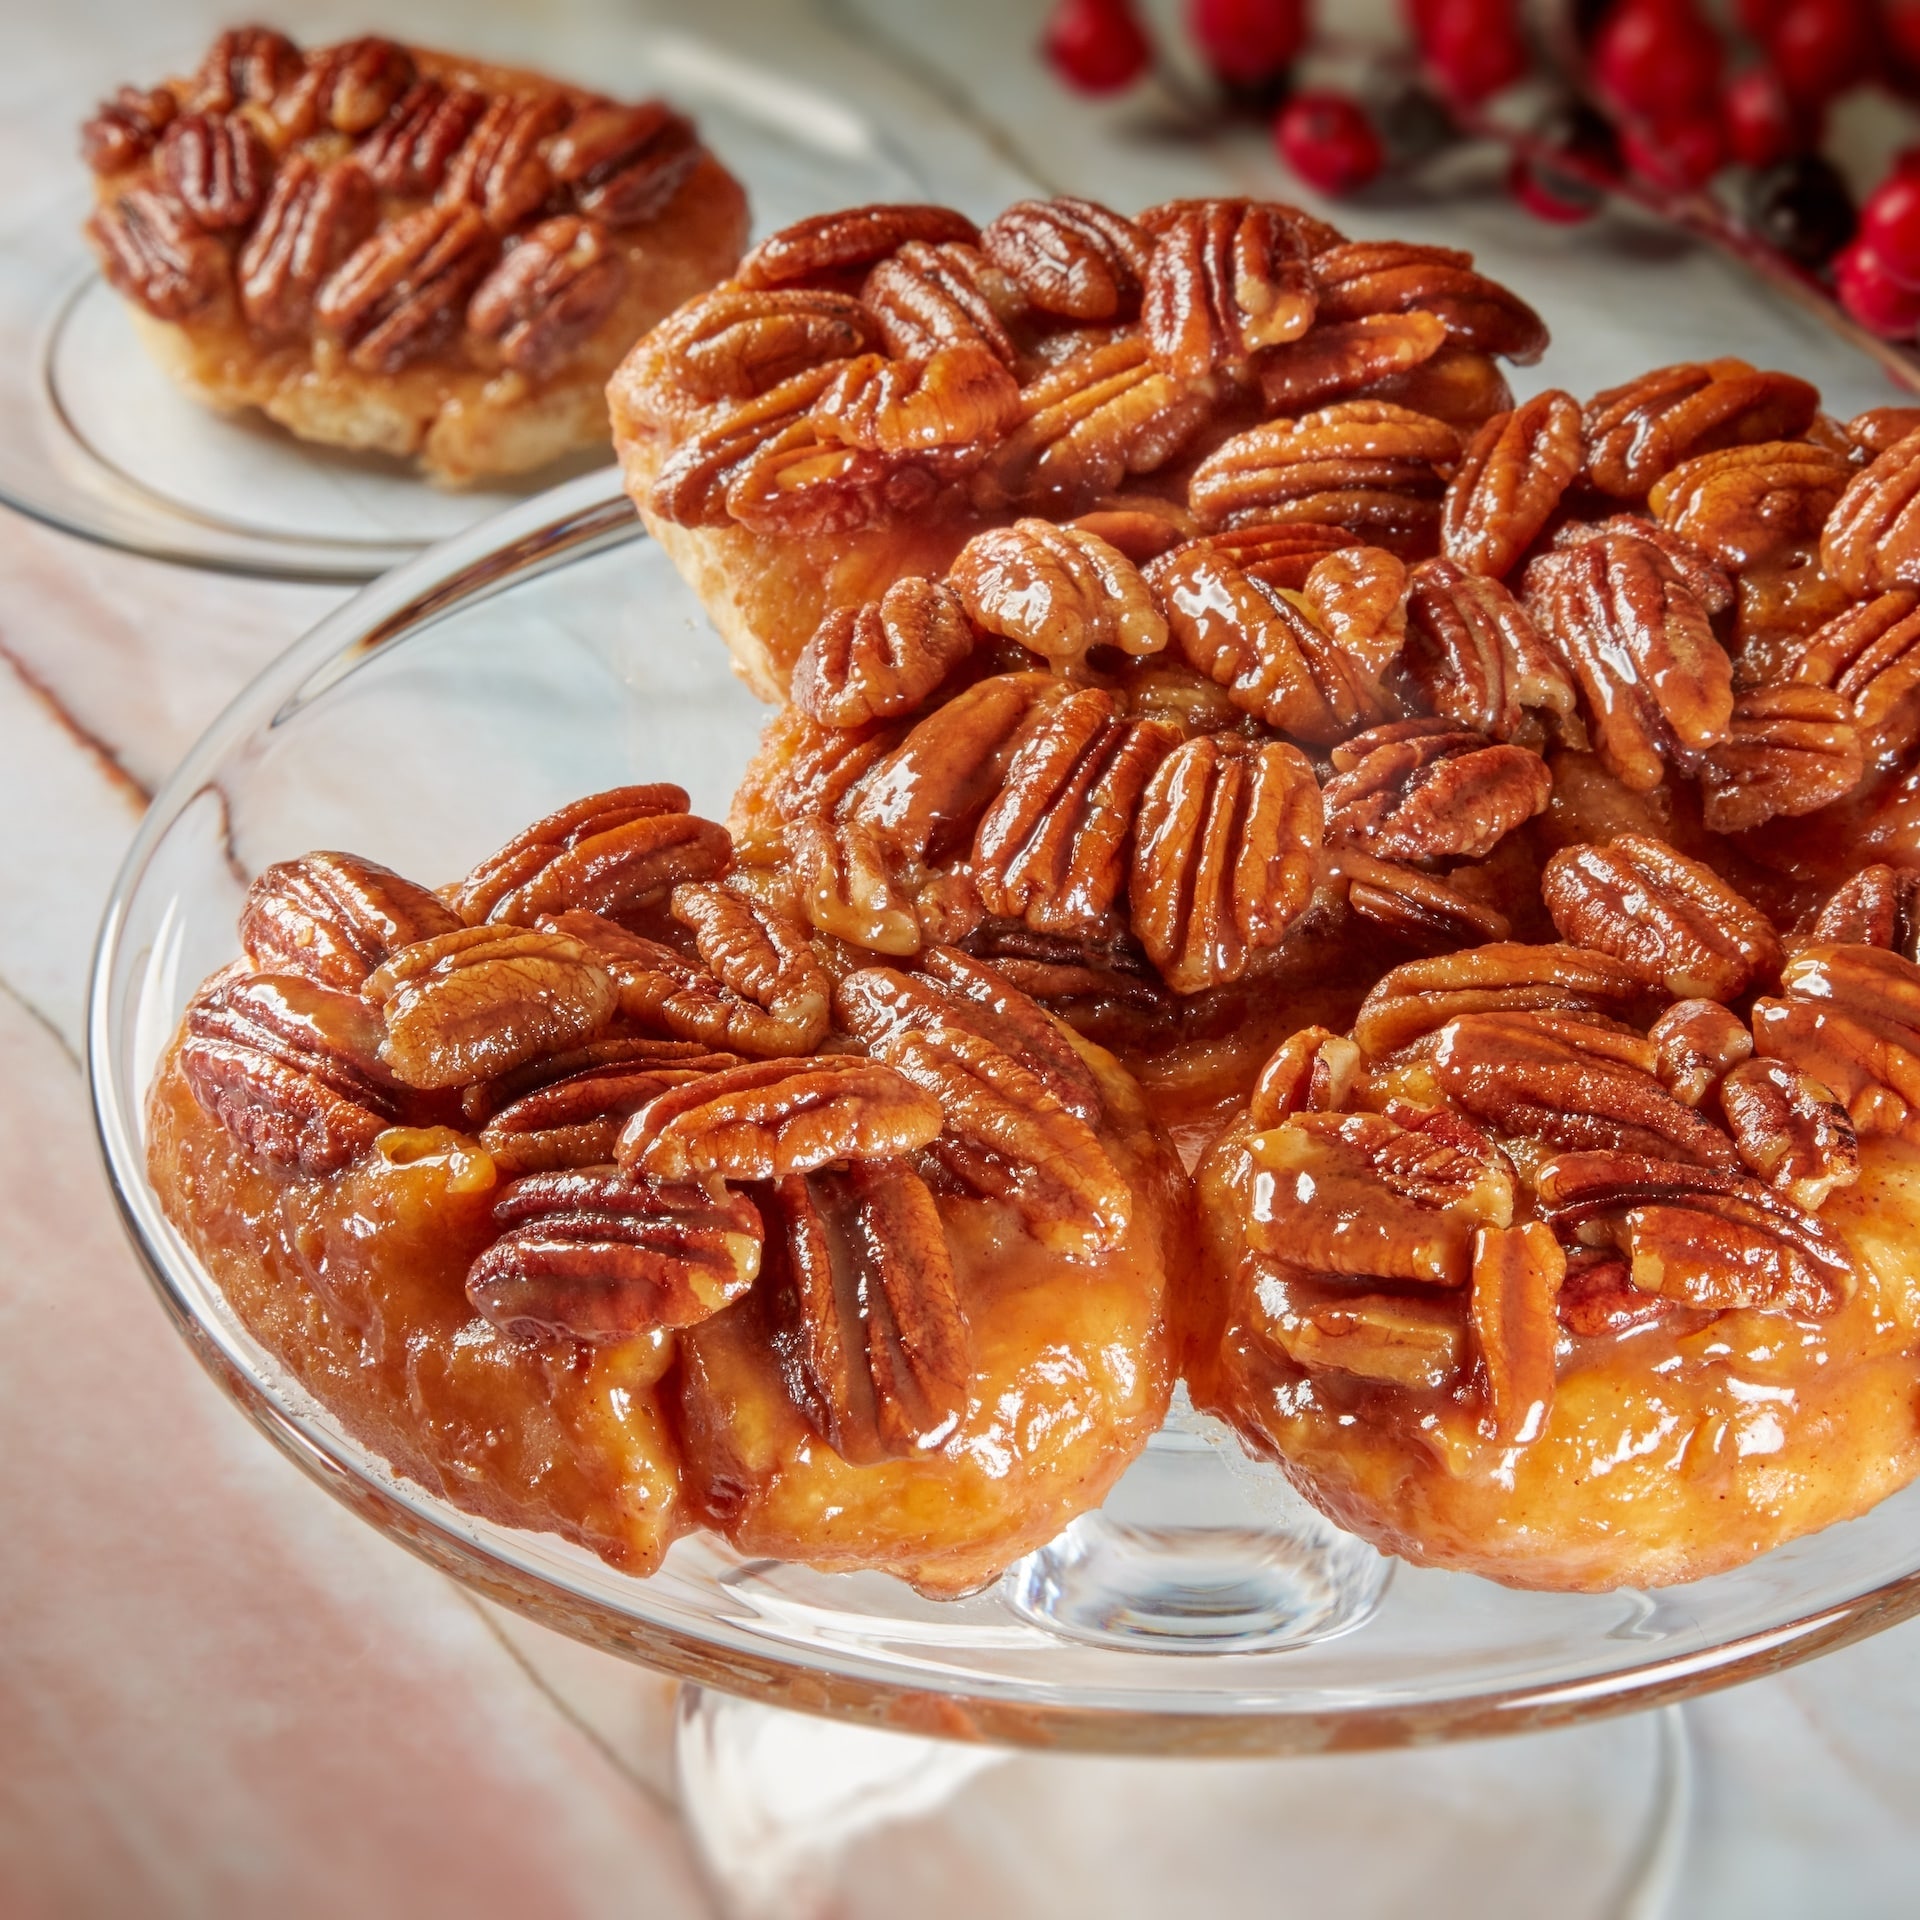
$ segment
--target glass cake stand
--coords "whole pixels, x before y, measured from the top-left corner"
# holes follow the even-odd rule
[[[605,474],[587,475],[456,538],[369,587],[274,664],[217,720],[156,800],[115,887],[98,948],[87,1031],[96,1119],[120,1207],[166,1308],[216,1381],[290,1457],[371,1523],[484,1595],[575,1637],[728,1694],[913,1734],[1109,1753],[1241,1755],[1379,1747],[1542,1728],[1680,1698],[1786,1666],[1920,1612],[1920,1487],[1735,1572],[1664,1592],[1550,1596],[1387,1561],[1303,1507],[1275,1471],[1250,1465],[1209,1423],[1179,1411],[1106,1503],[984,1593],[938,1604],[879,1574],[833,1575],[739,1555],[711,1536],[680,1540],[652,1579],[627,1578],[560,1540],[478,1521],[401,1477],[353,1440],[249,1336],[159,1208],[145,1173],[143,1112],[150,1077],[195,985],[236,954],[235,919],[248,879],[268,863],[317,847],[349,847],[429,882],[454,877],[536,815],[592,789],[641,778],[682,782],[699,811],[720,817],[762,719],[693,598]]]
[[[363,581],[553,484],[559,472],[463,492],[438,489],[402,461],[304,443],[254,413],[223,417],[184,395],[143,348],[124,302],[101,279],[79,229],[90,206],[82,168],[72,160],[73,192],[41,199],[20,219],[0,219],[0,413],[10,425],[0,444],[0,500],[64,530],[155,557],[241,573],[310,580]],[[696,117],[706,142],[748,188],[755,237],[827,207],[926,196],[921,171],[854,108],[763,66],[684,33],[629,33],[597,47],[596,83],[624,95],[666,94]],[[560,472],[607,464],[605,448],[575,456]],[[71,103],[76,124],[90,102]]]

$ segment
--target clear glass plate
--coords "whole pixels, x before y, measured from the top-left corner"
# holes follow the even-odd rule
[[[348,846],[429,881],[456,874],[540,812],[596,787],[639,778],[681,781],[700,810],[720,815],[765,714],[731,677],[724,646],[606,475],[594,473],[460,536],[369,587],[278,661],[218,720],[155,802],[116,885],[98,951],[89,1020],[90,1073],[103,1146],[126,1221],[172,1316],[216,1379],[291,1456],[375,1525],[483,1592],[585,1640],[726,1690],[915,1731],[1104,1750],[1237,1753],[1410,1742],[1535,1727],[1679,1697],[1806,1658],[1920,1611],[1920,1487],[1734,1573],[1653,1594],[1544,1596],[1388,1562],[1292,1503],[1279,1476],[1212,1445],[1202,1424],[1178,1416],[1107,1503],[989,1593],[932,1603],[882,1575],[832,1576],[740,1556],[709,1536],[682,1540],[653,1579],[626,1578],[556,1540],[474,1520],[394,1474],[351,1439],[250,1338],[158,1208],[144,1171],[144,1099],[156,1061],[199,980],[236,954],[235,917],[250,875],[313,846]]]
[[[75,188],[5,234],[6,268],[0,275],[0,413],[11,425],[0,441],[0,500],[71,532],[148,555],[220,569],[289,578],[362,581],[552,485],[562,474],[551,469],[520,486],[456,492],[435,488],[401,461],[305,444],[255,414],[224,418],[183,395],[143,348],[125,307],[97,273],[80,231],[88,203],[75,161]],[[622,46],[623,91],[664,93],[695,115],[710,146],[747,186],[756,236],[831,206],[925,195],[920,171],[850,106],[694,38],[675,33]],[[609,461],[605,451],[579,455],[569,466],[576,474]]]

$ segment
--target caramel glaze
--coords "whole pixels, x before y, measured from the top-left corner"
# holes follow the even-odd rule
[[[465,1511],[499,1524],[560,1534],[628,1573],[649,1574],[687,1521],[677,1456],[663,1403],[662,1380],[674,1357],[671,1336],[645,1335],[609,1348],[515,1338],[497,1331],[470,1311],[463,1288],[469,1263],[499,1232],[492,1215],[495,1180],[491,1159],[458,1134],[414,1135],[404,1162],[378,1150],[332,1179],[298,1178],[253,1160],[196,1102],[173,1051],[163,1063],[150,1100],[149,1171],[163,1206],[250,1332],[361,1442],[406,1476]]]
[[[1303,1493],[1340,1524],[1407,1560],[1529,1588],[1593,1591],[1674,1584],[1728,1570],[1788,1540],[1863,1513],[1920,1472],[1920,1148],[1890,1139],[1863,1142],[1860,1184],[1830,1196],[1819,1217],[1844,1240],[1859,1275],[1855,1292],[1835,1316],[1820,1322],[1750,1311],[1678,1316],[1620,1336],[1559,1339],[1555,1393],[1543,1431],[1528,1445],[1505,1446],[1481,1434],[1476,1385],[1431,1391],[1369,1383],[1338,1371],[1304,1373],[1262,1329],[1286,1309],[1286,1280],[1247,1251],[1238,1223],[1246,1217],[1245,1121],[1215,1147],[1198,1172],[1205,1277],[1186,1302],[1187,1378],[1196,1404],[1230,1422],[1251,1451],[1278,1462]]]

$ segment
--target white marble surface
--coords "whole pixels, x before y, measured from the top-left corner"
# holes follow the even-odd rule
[[[807,1847],[760,1804],[704,1803],[701,1830],[736,1837],[717,1884],[704,1878],[676,1809],[671,1685],[491,1610],[387,1544],[311,1487],[224,1403],[168,1328],[124,1244],[97,1164],[77,1061],[86,963],[100,903],[148,793],[228,698],[339,594],[188,572],[105,551],[2,514],[0,523],[0,1278],[0,1914],[11,1916],[602,1915],[814,1914],[1158,1915],[1175,1912],[1515,1915],[1619,1911],[1617,1876],[1657,1788],[1647,1721],[1476,1748],[1307,1762],[1172,1764],[1021,1757],[898,1763],[788,1730],[772,1746],[773,1783],[813,1788]],[[1097,107],[1062,97],[1029,56],[1038,5],[926,0],[718,0],[682,7],[329,3],[264,9],[311,38],[370,24],[618,82],[632,21],[698,34],[856,102],[946,198],[985,213],[1032,176],[1127,204],[1179,192],[1281,186],[1257,132],[1183,133],[1150,98]],[[1697,1798],[1671,1912],[1692,1916],[1905,1915],[1920,1877],[1920,1762],[1907,1730],[1920,1692],[1920,1624],[1786,1675],[1688,1706]],[[1490,198],[1350,210],[1350,227],[1455,239],[1538,296],[1558,334],[1544,377],[1587,388],[1680,353],[1736,351],[1818,377],[1842,411],[1884,397],[1872,372],[1713,262],[1632,230],[1549,233]],[[0,0],[0,232],[71,189],[70,122],[102,88],[195,51],[224,8]]]

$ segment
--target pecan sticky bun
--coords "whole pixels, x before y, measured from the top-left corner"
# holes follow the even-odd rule
[[[831,973],[804,928],[730,884],[731,842],[672,786],[598,793],[536,823],[454,886],[434,894],[365,859],[321,852],[269,868],[251,886],[239,928],[244,957],[200,988],[151,1094],[150,1171],[165,1206],[255,1335],[369,1447],[455,1504],[505,1523],[557,1532],[643,1574],[689,1526],[714,1526],[748,1552],[900,1574],[932,1593],[975,1588],[1097,1502],[1163,1417],[1173,1377],[1169,1277],[1191,1253],[1189,1183],[1127,1074],[984,963],[945,948]]]
[[[604,381],[637,337],[662,316],[733,268],[746,235],[745,195],[683,117],[658,100],[629,106],[533,75],[369,37],[307,52],[268,27],[223,32],[197,73],[146,91],[122,88],[83,128],[82,151],[95,176],[97,204],[86,231],[108,280],[126,298],[153,355],[188,392],[223,411],[256,407],[303,439],[406,457],[450,485],[531,469],[607,437]]]

